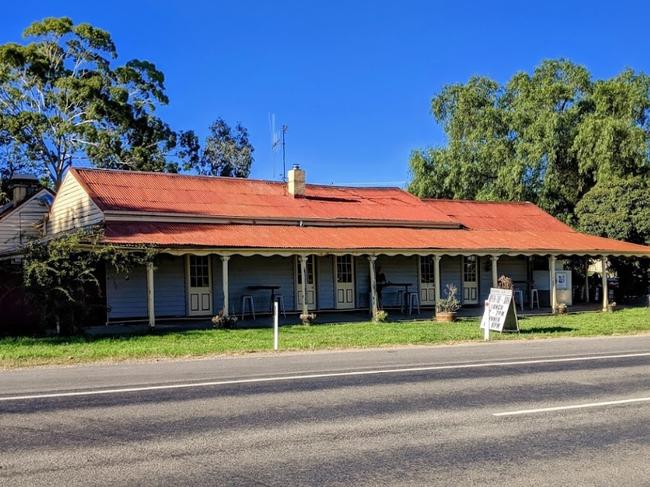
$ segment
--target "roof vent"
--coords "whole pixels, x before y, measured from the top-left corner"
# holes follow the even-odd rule
[[[297,165],[293,165],[292,169],[288,171],[288,192],[294,197],[304,196],[305,192],[305,172]]]

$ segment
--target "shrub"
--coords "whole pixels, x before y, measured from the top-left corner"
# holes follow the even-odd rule
[[[441,298],[436,304],[436,311],[442,313],[449,313],[456,312],[460,308],[460,304],[456,297],[457,292],[458,290],[456,286],[452,284],[446,284],[447,298]]]
[[[231,329],[236,328],[236,324],[238,320],[237,316],[231,315],[225,315],[223,308],[218,314],[211,319],[211,320],[215,329]]]
[[[374,321],[378,323],[383,323],[388,321],[388,313],[384,310],[378,310],[374,318]]]

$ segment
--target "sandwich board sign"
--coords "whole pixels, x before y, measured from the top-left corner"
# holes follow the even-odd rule
[[[517,319],[516,308],[513,297],[513,289],[507,289],[491,288],[489,296],[485,303],[485,308],[480,327],[485,331],[486,339],[489,337],[489,331],[496,331],[500,332],[507,331],[514,331],[519,332],[518,320]]]

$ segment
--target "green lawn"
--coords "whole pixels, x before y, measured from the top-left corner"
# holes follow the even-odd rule
[[[168,333],[156,332],[150,334],[124,337],[102,338],[75,337],[69,338],[14,338],[0,339],[0,368],[53,364],[66,364],[110,360],[147,359],[171,357],[194,357],[230,353],[245,353],[272,350],[272,329],[244,329],[239,330],[205,330]],[[477,318],[446,324],[430,322],[369,323],[348,323],[305,326],[299,325],[282,327],[280,331],[280,350],[306,350],[374,347],[397,345],[447,344],[456,342],[482,340]],[[612,313],[588,313],[557,316],[543,316],[520,319],[521,334],[492,334],[494,339],[534,339],[564,336],[584,336],[638,334],[650,331],[650,310],[646,308],[629,308]]]

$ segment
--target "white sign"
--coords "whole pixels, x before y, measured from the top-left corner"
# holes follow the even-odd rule
[[[556,271],[556,285],[558,290],[564,290],[568,289],[568,277],[569,271]]]
[[[504,289],[492,288],[485,304],[485,308],[480,327],[482,329],[487,329],[500,332],[504,331],[519,331],[518,322],[513,297],[513,291],[510,289]]]

